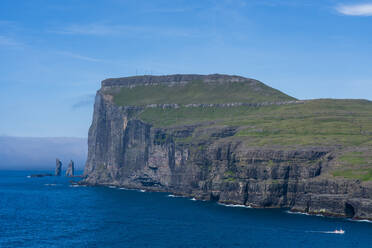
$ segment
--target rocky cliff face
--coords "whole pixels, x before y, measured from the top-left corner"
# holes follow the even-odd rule
[[[320,147],[299,146],[290,148],[277,146],[256,147],[249,145],[242,139],[235,135],[239,128],[238,126],[214,125],[207,124],[181,125],[164,128],[156,127],[143,121],[137,116],[144,108],[137,106],[118,106],[113,102],[112,91],[114,87],[135,87],[136,84],[161,83],[163,79],[146,77],[125,79],[114,81],[104,81],[102,88],[96,95],[93,120],[89,133],[88,145],[89,149],[85,172],[86,177],[84,183],[92,185],[114,185],[132,188],[161,191],[229,204],[240,204],[255,207],[281,207],[302,212],[365,219],[372,219],[372,189],[369,182],[342,179],[326,176],[326,172],[332,167],[337,148],[328,146]],[[167,78],[167,84],[187,81],[190,76]],[[238,76],[230,80],[241,80]],[[210,80],[223,80],[218,77]]]

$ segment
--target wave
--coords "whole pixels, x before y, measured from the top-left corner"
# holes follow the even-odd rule
[[[194,198],[189,199],[192,201],[196,201],[196,198],[192,197]]]
[[[345,233],[341,233],[336,231],[305,231],[308,232],[313,233],[317,233],[332,234],[343,234]]]
[[[139,191],[139,190],[131,188],[130,188],[121,187],[117,189],[129,191],[135,191],[133,190],[138,191]]]
[[[55,186],[60,185],[62,184],[43,184],[46,186]]]
[[[115,186],[107,186],[110,188],[118,188]]]
[[[109,186],[111,188],[115,188],[121,190],[132,191],[145,192],[147,191],[142,189],[140,190],[141,189],[127,188],[123,187]]]
[[[347,219],[350,221],[357,222],[372,223],[372,221],[371,220],[361,219]]]
[[[231,207],[246,208],[252,208],[252,207],[248,205],[234,204],[230,204],[218,203],[218,205],[221,205],[227,207]]]
[[[167,197],[176,198],[185,197],[183,196],[176,195],[170,194],[168,195],[167,196]]]
[[[335,218],[336,217],[321,215],[323,214],[312,214],[300,212],[293,212],[289,210],[288,210],[284,212],[287,212],[285,213],[292,214],[305,215],[310,216],[314,216],[326,218],[325,217],[331,218]],[[348,221],[357,222],[372,223],[372,221],[371,220],[363,219],[353,219],[347,218]]]
[[[310,214],[309,213],[297,212],[293,212],[289,210],[285,211],[286,213],[291,214],[301,215],[305,215],[309,216]]]

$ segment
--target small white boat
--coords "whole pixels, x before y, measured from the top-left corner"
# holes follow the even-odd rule
[[[338,234],[344,234],[345,232],[345,231],[341,229],[337,230],[337,228],[334,232],[333,230],[333,233]]]

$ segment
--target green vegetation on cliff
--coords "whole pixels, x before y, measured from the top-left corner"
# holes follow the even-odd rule
[[[119,93],[114,94],[114,102],[119,105],[136,105],[134,106],[153,104],[190,104],[194,103],[201,104],[215,104],[241,102],[255,103],[262,102],[278,102],[295,100],[295,99],[256,80],[248,80],[244,82],[207,83],[200,81],[195,81],[185,84],[176,84],[171,86],[163,85],[140,85],[132,88],[126,87],[122,87]]]
[[[162,77],[137,78],[133,84],[117,88],[107,88],[106,94],[112,95],[114,103],[120,106],[142,106],[154,104],[177,104],[181,106],[165,108],[157,107],[145,108],[138,113],[137,117],[147,123],[167,131],[156,136],[154,141],[158,144],[164,144],[173,139],[180,144],[194,144],[194,149],[204,149],[204,144],[215,137],[219,137],[218,142],[233,140],[239,140],[249,147],[280,147],[280,149],[297,149],[297,147],[331,147],[333,151],[338,151],[334,156],[335,166],[329,169],[328,176],[339,177],[368,181],[372,180],[372,102],[364,100],[346,100],[324,99],[302,101],[284,104],[279,103],[297,100],[256,80],[248,79],[238,82],[231,82],[237,78],[226,76],[205,78],[206,80],[191,80],[186,83],[175,78]],[[196,128],[190,135],[173,137],[171,130],[182,129],[192,125]],[[251,103],[253,106],[215,106],[224,103]],[[186,104],[215,104],[214,106],[192,107]],[[133,79],[125,79],[113,85],[124,85]],[[226,174],[224,180],[229,182],[235,180],[232,176]],[[218,136],[218,132],[223,132],[224,127],[233,130]],[[274,161],[267,166],[275,166]],[[258,103],[272,103],[267,105]],[[160,80],[168,80],[166,83]]]
[[[341,177],[351,179],[357,179],[363,181],[372,181],[372,169],[370,168],[366,168],[368,169],[353,169],[337,170],[332,172],[332,175],[336,177]]]
[[[341,100],[322,99],[306,101],[298,104],[274,105],[259,107],[249,107],[245,106],[233,107],[184,107],[176,109],[147,108],[139,116],[142,120],[157,127],[166,128],[174,128],[186,125],[198,125],[199,137],[187,137],[187,141],[193,140],[208,139],[204,136],[208,133],[201,131],[216,126],[227,126],[236,127],[237,131],[233,137],[226,137],[230,139],[240,139],[249,146],[279,146],[283,148],[287,147],[308,146],[326,146],[337,147],[342,150],[336,158],[337,165],[329,171],[331,176],[349,179],[358,179],[362,181],[372,181],[372,102],[364,100]],[[231,180],[228,176],[226,180]]]
[[[342,177],[352,179],[358,179],[364,181],[372,181],[372,148],[369,144],[369,146],[359,147],[354,147],[354,151],[345,152],[337,158],[337,163],[335,167],[331,172],[333,176],[338,177]]]
[[[361,100],[311,100],[301,104],[275,105],[260,107],[248,107],[244,106],[219,108],[215,107],[200,107],[172,109],[150,108],[144,110],[140,116],[141,119],[158,127],[168,127],[184,125],[209,123],[207,125],[226,125],[239,127],[239,131],[234,135],[257,145],[321,145],[351,145],[372,144],[372,102]]]

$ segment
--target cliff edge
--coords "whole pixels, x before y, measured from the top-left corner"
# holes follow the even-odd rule
[[[372,220],[372,126],[370,119],[372,112],[372,103],[364,100],[337,100],[327,99],[300,101],[253,79],[236,76],[214,74],[203,75],[141,76],[104,80],[95,100],[93,120],[89,132],[88,145],[89,149],[84,183],[92,185],[114,185],[122,187],[161,191],[229,204],[240,204],[255,207],[280,207],[301,212]]]

